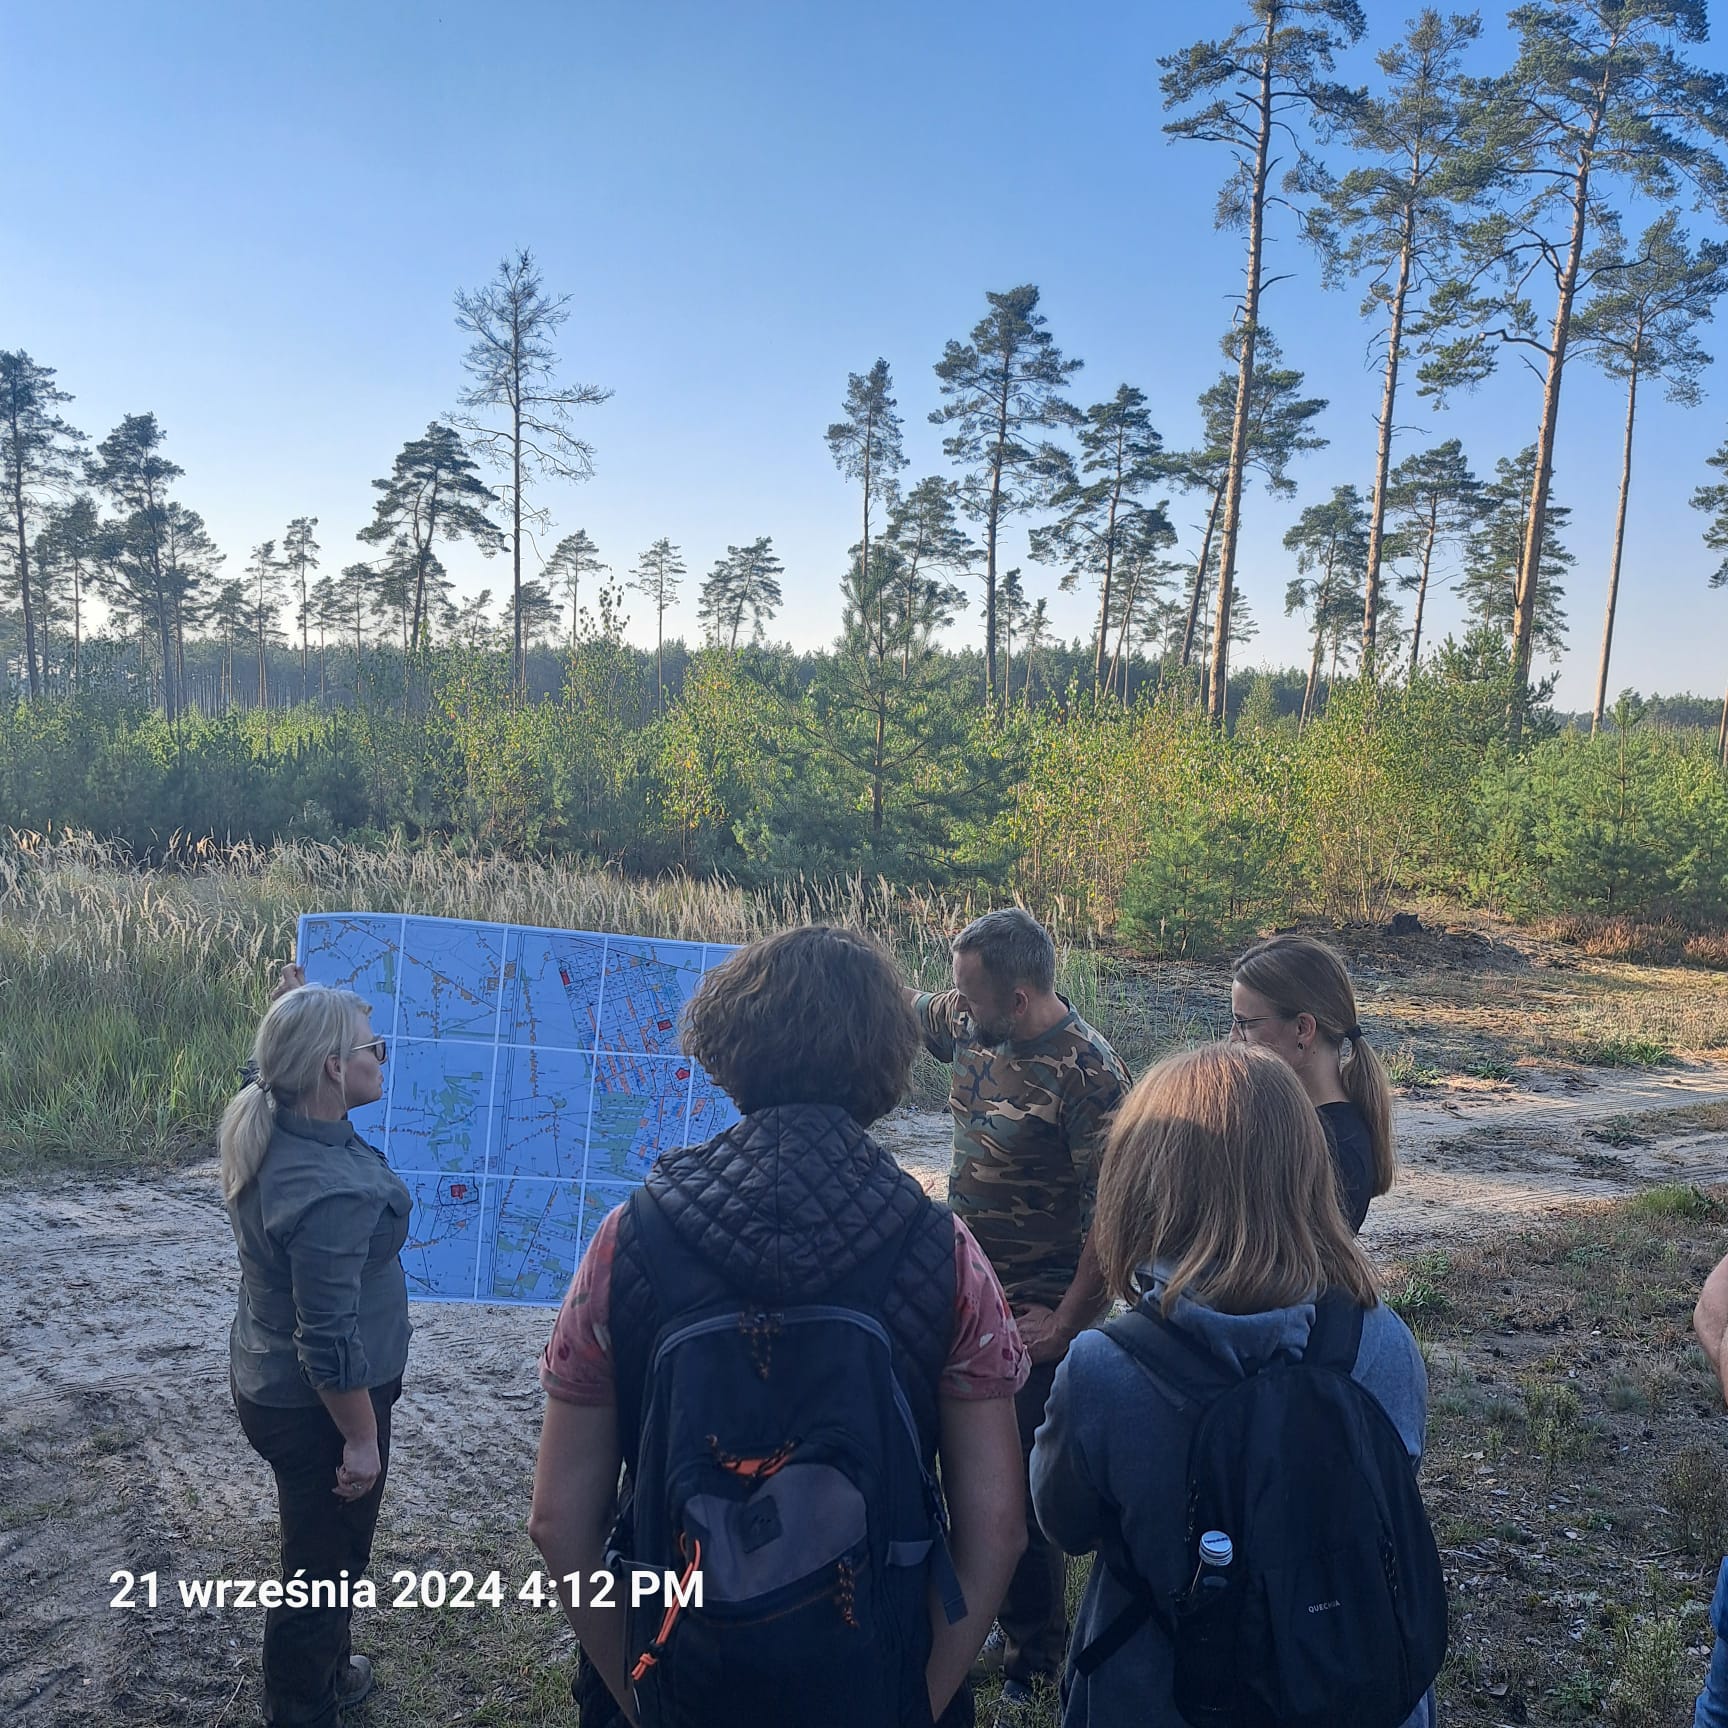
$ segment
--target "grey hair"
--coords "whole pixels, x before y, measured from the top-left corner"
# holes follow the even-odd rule
[[[228,1102],[219,1131],[220,1173],[223,1198],[230,1203],[253,1181],[268,1149],[277,1104],[294,1104],[317,1089],[328,1056],[346,1056],[355,1016],[369,1016],[372,1006],[353,992],[310,983],[288,992],[271,1004],[257,1030],[253,1043],[251,1072],[255,1076]]]
[[[1044,993],[1055,990],[1055,950],[1053,940],[1042,925],[1021,907],[996,909],[972,921],[951,942],[952,953],[976,953],[987,976],[1001,988],[1027,987]]]

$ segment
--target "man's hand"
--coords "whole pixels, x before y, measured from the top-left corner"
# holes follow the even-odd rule
[[[297,963],[290,961],[282,965],[278,981],[270,996],[269,1001],[274,1002],[289,993],[304,986],[307,982],[303,968]]]
[[[1015,1309],[1015,1320],[1022,1341],[1027,1347],[1031,1363],[1035,1365],[1061,1360],[1075,1335],[1051,1308],[1037,1304],[1027,1304]]]

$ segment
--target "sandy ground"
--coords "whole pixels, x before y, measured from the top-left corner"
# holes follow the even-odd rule
[[[268,1576],[275,1515],[268,1473],[240,1439],[226,1388],[226,1334],[234,1303],[234,1251],[208,1166],[162,1180],[0,1193],[0,1720],[25,1723],[198,1722],[217,1725],[256,1720],[256,1610],[111,1609],[114,1571],[158,1572],[164,1592],[180,1577]],[[1728,1103],[1728,1063],[1689,1063],[1650,1073],[1528,1071],[1514,1084],[1459,1081],[1399,1102],[1400,1183],[1372,1212],[1364,1237],[1385,1258],[1659,1181],[1728,1181],[1728,1116],[1695,1107]],[[401,1565],[461,1565],[502,1551],[529,1565],[521,1535],[541,1403],[533,1369],[551,1317],[545,1310],[418,1305],[407,1390],[397,1412],[397,1449],[374,1561],[375,1576]],[[938,1193],[948,1165],[946,1116],[902,1110],[882,1125],[882,1137],[904,1164]]]
[[[1453,1080],[1396,1100],[1394,1121],[1401,1170],[1392,1192],[1374,1203],[1363,1232],[1364,1241],[1381,1253],[1395,1256],[1580,1201],[1615,1197],[1650,1183],[1728,1181],[1728,1125],[1702,1128],[1689,1118],[1691,1107],[1728,1102],[1728,1063],[1697,1062],[1651,1071],[1528,1069],[1514,1082]],[[880,1124],[876,1132],[931,1193],[942,1195],[949,1163],[945,1117],[906,1110]]]

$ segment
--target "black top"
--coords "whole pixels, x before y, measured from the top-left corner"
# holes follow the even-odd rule
[[[1359,1108],[1348,1100],[1317,1106],[1332,1152],[1344,1211],[1353,1233],[1358,1233],[1366,1217],[1374,1190],[1375,1161],[1369,1127]]]

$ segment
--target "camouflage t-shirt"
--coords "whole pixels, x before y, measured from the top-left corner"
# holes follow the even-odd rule
[[[981,1245],[1011,1302],[1056,1305],[1072,1282],[1092,1215],[1098,1167],[1110,1116],[1129,1087],[1128,1075],[1107,1041],[1072,1011],[1039,1038],[992,1047],[976,1042],[957,991],[918,995],[916,1007],[926,1046],[937,1059],[950,1064],[954,1154],[947,1199]]]

